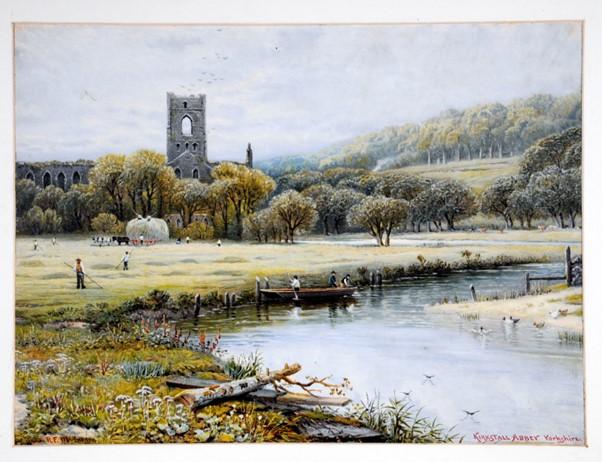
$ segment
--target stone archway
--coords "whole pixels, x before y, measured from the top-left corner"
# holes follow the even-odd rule
[[[26,175],[26,177],[25,178],[31,181],[34,181],[35,183],[35,177],[33,173],[34,172],[29,171]]]
[[[57,176],[57,186],[63,190],[64,191],[66,191],[66,179],[65,175],[61,170]]]
[[[79,172],[77,171],[75,171],[72,176],[72,184],[79,184],[81,181],[81,176]]]
[[[43,176],[43,188],[45,188],[51,185],[52,183],[51,176],[50,172],[46,171]]]

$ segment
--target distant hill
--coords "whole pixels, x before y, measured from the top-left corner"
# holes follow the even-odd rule
[[[537,95],[523,99],[517,99],[506,105],[499,103],[477,105],[460,111],[451,109],[425,121],[421,124],[405,124],[389,127],[329,146],[313,154],[281,157],[259,162],[258,167],[275,176],[302,169],[321,170],[339,166],[380,170],[425,164],[445,164],[452,161],[507,157],[521,154],[529,146],[539,139],[573,126],[581,126],[581,93],[573,93],[565,96]]]

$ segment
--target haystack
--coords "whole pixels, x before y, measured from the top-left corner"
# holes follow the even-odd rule
[[[145,218],[139,215],[138,217],[128,222],[126,226],[126,234],[131,239],[138,239],[142,235],[147,240],[155,240],[160,241],[169,239],[169,231],[167,223],[164,220],[148,216]]]

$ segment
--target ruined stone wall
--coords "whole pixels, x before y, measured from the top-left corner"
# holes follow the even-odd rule
[[[84,161],[66,162],[53,161],[49,162],[38,162],[32,163],[16,162],[16,179],[29,179],[35,182],[35,184],[41,188],[51,185],[61,188],[66,191],[74,184],[87,184],[89,172],[94,165],[93,161]]]

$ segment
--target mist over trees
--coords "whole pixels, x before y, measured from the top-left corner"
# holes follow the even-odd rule
[[[542,94],[515,100],[505,105],[500,103],[482,104],[462,110],[450,109],[419,124],[408,123],[360,136],[346,142],[336,144],[313,155],[273,159],[257,164],[271,176],[281,176],[301,169],[322,170],[337,167],[359,168],[378,171],[419,164],[445,163],[452,161],[504,157],[518,155],[538,140],[551,134],[560,132],[568,128],[581,126],[581,95],[577,92],[558,97]]]

